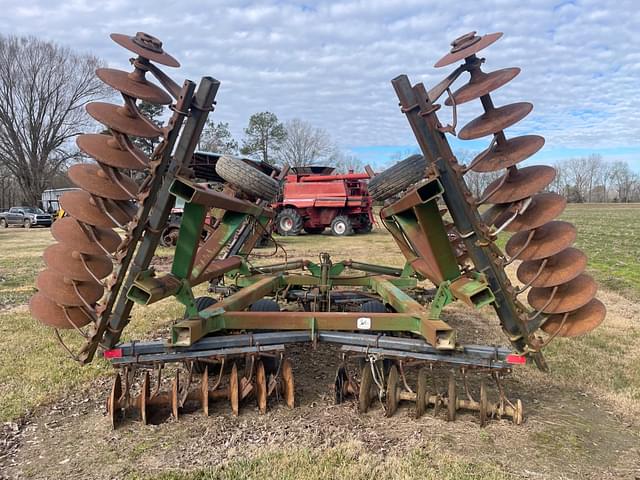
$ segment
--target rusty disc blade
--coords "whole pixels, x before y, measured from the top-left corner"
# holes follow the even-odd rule
[[[471,78],[469,82],[453,93],[453,97],[456,104],[462,104],[481,97],[499,88],[507,83],[520,73],[520,68],[514,67],[512,68],[507,68],[487,73],[482,72],[479,69],[471,74]],[[452,106],[451,98],[445,99],[445,105]]]
[[[533,237],[527,246],[522,252],[518,254],[526,242],[529,236],[530,231],[524,231],[514,234],[508,241],[505,248],[507,253],[511,258],[518,253],[517,258],[524,261],[537,260],[550,257],[564,250],[572,245],[575,240],[577,235],[576,228],[570,223],[563,221],[552,221],[540,227],[534,231]]]
[[[580,250],[574,247],[570,247],[546,259],[547,261],[544,267],[539,275],[537,275],[545,259],[522,262],[518,268],[517,273],[518,279],[525,284],[530,284],[534,287],[550,287],[566,283],[574,279],[586,269],[587,263],[587,256]]]
[[[131,178],[116,173],[119,177],[121,183],[127,191],[109,178],[106,171],[96,164],[75,164],[68,169],[68,177],[75,185],[92,194],[105,198],[124,201],[134,199],[131,194],[135,194],[139,190],[137,185]]]
[[[504,142],[495,144],[490,152],[481,155],[485,155],[483,159],[474,164],[472,170],[476,172],[490,172],[499,170],[513,166],[528,158],[536,153],[543,147],[545,140],[543,137],[536,135],[526,135],[509,139]]]
[[[163,105],[167,105],[171,103],[171,97],[166,92],[156,85],[146,80],[143,74],[138,75],[125,71],[107,68],[100,68],[96,70],[96,75],[105,83],[115,89],[129,96],[154,104]]]
[[[76,139],[76,143],[80,150],[103,164],[119,169],[142,170],[147,166],[143,165],[128,151],[115,148],[111,145],[111,141],[115,142],[115,138],[110,135],[96,134],[81,134]],[[136,157],[142,159],[147,165],[149,160],[141,150],[134,147],[138,154]]]
[[[36,277],[36,286],[42,294],[57,304],[65,306],[84,306],[83,302],[76,292],[76,288],[87,304],[93,304],[102,296],[104,289],[102,285],[95,282],[76,282],[75,288],[71,279],[66,279],[63,275],[49,269],[43,271]]]
[[[58,241],[72,247],[73,249],[82,253],[93,255],[103,255],[105,252],[96,244],[92,238],[87,236],[77,220],[71,217],[65,217],[54,222],[51,228],[52,236]],[[88,229],[92,229],[97,239],[109,253],[114,253],[121,241],[121,238],[114,230],[87,226]]]
[[[96,120],[109,128],[128,135],[145,138],[155,138],[161,135],[160,130],[151,126],[141,119],[128,113],[127,107],[103,102],[92,102],[86,105],[86,111]]]
[[[110,259],[105,255],[92,255],[82,254],[69,245],[61,244],[55,244],[48,247],[44,252],[43,257],[46,264],[49,268],[57,272],[70,279],[82,281],[95,281],[94,277],[100,279],[107,277],[113,271],[113,265]],[[91,271],[94,276],[91,275],[87,269]]]
[[[585,334],[593,330],[602,323],[606,315],[606,308],[600,300],[594,298],[585,305],[569,314],[563,324],[564,314],[550,315],[541,327],[543,331],[549,334],[554,334],[558,331],[557,335],[563,337],[573,337]]]
[[[482,197],[486,203],[492,203],[497,204],[510,203],[527,198],[545,189],[554,179],[556,175],[556,171],[553,167],[544,165],[535,165],[518,169],[511,169],[506,174],[506,181],[503,181],[505,176],[503,176],[491,183],[483,192]]]
[[[512,233],[537,228],[557,218],[565,209],[567,202],[564,197],[555,193],[541,193],[533,196],[530,204],[523,214],[519,215],[509,223],[505,230]],[[497,220],[495,224],[500,225],[510,218],[510,214],[506,213]]]
[[[545,313],[556,314],[570,312],[579,308],[585,305],[594,298],[597,291],[597,284],[591,276],[583,273],[572,280],[566,283],[556,287],[538,288],[533,288],[529,291],[527,299],[530,305],[537,310],[541,310]],[[553,292],[557,287],[557,291],[554,295]]]
[[[121,46],[147,59],[166,66],[177,68],[181,65],[174,57],[165,52],[162,48],[162,42],[158,39],[150,35],[143,32],[138,32],[134,37],[123,34],[113,33],[110,36],[112,40]]]
[[[503,130],[513,125],[523,119],[531,112],[533,105],[528,102],[518,102],[489,110],[480,116],[476,118],[463,127],[457,136],[463,140],[470,140],[480,138]]]
[[[118,226],[110,217],[100,210],[89,193],[82,191],[70,191],[64,193],[59,200],[62,207],[69,215],[87,224],[103,228],[109,228]],[[115,218],[120,224],[124,225],[132,219],[135,213],[134,208],[123,203],[118,204],[124,207],[125,213],[112,204],[107,203],[107,208],[111,216]]]
[[[444,56],[433,65],[437,68],[449,65],[472,55],[489,46],[499,39],[503,35],[502,31],[481,36],[479,40],[465,48],[455,51],[450,52]]]
[[[76,307],[67,307],[65,316],[65,310],[44,295],[38,292],[30,299],[29,307],[31,315],[41,323],[54,328],[67,329],[71,329],[75,326],[80,328],[90,323],[92,318],[80,308]]]

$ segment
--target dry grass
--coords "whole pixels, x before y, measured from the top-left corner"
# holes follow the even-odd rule
[[[470,462],[441,453],[435,447],[431,450],[416,449],[402,456],[381,456],[368,453],[362,444],[353,442],[342,444],[333,448],[322,450],[302,449],[270,451],[253,458],[232,461],[220,467],[187,473],[176,471],[150,476],[131,475],[128,480],[154,479],[159,480],[198,480],[275,479],[282,480],[339,479],[362,480],[375,478],[381,480],[402,480],[418,478],[426,480],[504,480],[516,477],[506,473],[496,465],[482,462]]]

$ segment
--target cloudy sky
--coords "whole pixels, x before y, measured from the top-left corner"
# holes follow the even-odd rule
[[[534,103],[534,111],[506,134],[538,133],[546,137],[547,144],[536,160],[548,161],[599,152],[609,160],[626,160],[640,172],[640,11],[636,0],[600,1],[522,1],[518,0],[472,1],[385,0],[318,2],[271,1],[257,2],[239,1],[83,0],[1,0],[0,33],[37,36],[97,54],[113,67],[128,68],[128,53],[107,38],[110,32],[131,33],[142,30],[162,39],[166,50],[181,61],[182,67],[171,72],[176,80],[212,75],[222,82],[215,119],[229,122],[233,133],[239,138],[250,114],[265,110],[273,111],[283,120],[299,117],[327,130],[340,147],[373,164],[385,164],[397,153],[415,149],[415,141],[404,116],[400,112],[389,80],[405,72],[413,82],[424,82],[428,89],[454,68],[434,69],[433,64],[448,50],[451,39],[474,29],[481,33],[504,31],[504,38],[480,53],[486,58],[485,71],[514,66],[522,67],[521,75],[493,94],[495,105],[525,100]],[[460,127],[481,112],[476,102],[459,107]],[[462,142],[452,138],[453,148],[479,152],[489,141]],[[449,110],[440,112],[442,121],[448,121]]]

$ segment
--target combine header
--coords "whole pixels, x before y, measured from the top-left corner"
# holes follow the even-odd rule
[[[379,216],[407,261],[401,269],[348,260],[336,261],[323,252],[317,261],[297,260],[257,267],[247,261],[254,245],[275,219],[271,206],[280,182],[239,158],[221,157],[215,167],[227,184],[221,192],[193,183],[189,165],[205,120],[212,110],[219,82],[208,77],[178,85],[156,65],[180,66],[157,39],[141,32],[134,37],[113,34],[113,41],[136,54],[131,72],[100,68],[96,75],[123,95],[124,104],[90,103],[86,111],[109,129],[110,134],[79,135],[77,145],[98,163],[73,165],[68,176],[82,191],[67,192],[59,199],[68,216],[55,223],[52,230],[57,243],[44,252],[47,269],[38,276],[30,308],[34,317],[51,327],[72,356],[83,365],[92,361],[99,347],[118,371],[106,406],[114,427],[126,410],[137,409],[143,422],[160,406],[177,418],[187,404],[201,408],[206,415],[212,400],[229,402],[234,415],[251,399],[265,413],[269,397],[281,397],[290,408],[295,404],[294,367],[286,355],[287,344],[327,342],[341,346],[344,361],[334,377],[336,402],[354,394],[363,413],[377,397],[387,415],[393,415],[402,401],[415,403],[415,416],[444,408],[450,421],[461,408],[479,412],[481,426],[491,417],[509,417],[518,425],[523,419],[522,403],[507,400],[502,381],[513,367],[531,358],[541,370],[547,369],[541,350],[556,336],[568,337],[587,333],[604,320],[605,306],[595,298],[596,284],[585,272],[586,257],[572,246],[577,232],[570,223],[554,220],[566,207],[563,197],[543,192],[556,175],[551,166],[516,166],[541,148],[545,140],[535,135],[507,138],[503,131],[529,114],[533,105],[522,102],[495,108],[489,93],[516,77],[517,67],[484,73],[477,53],[500,38],[500,33],[481,36],[471,33],[454,40],[451,51],[435,64],[439,67],[464,62],[429,92],[422,84],[412,85],[404,74],[391,82],[422,152],[399,163],[369,181],[371,196],[386,203]],[[462,344],[442,313],[446,306],[459,300],[471,309],[494,308],[511,348]],[[148,305],[171,296],[185,306],[185,318],[176,320],[164,341],[120,342],[134,304]],[[479,98],[485,112],[459,131],[459,139],[492,138],[489,147],[467,166],[457,163],[444,134],[455,134],[457,106]],[[167,218],[177,198],[185,202],[171,272],[159,274],[150,266]],[[472,196],[463,177],[470,170],[477,172],[505,171],[478,199]],[[158,128],[138,111],[137,100],[171,105],[172,115],[167,124]],[[130,136],[162,138],[150,159],[132,145]],[[439,99],[446,93],[455,124],[444,126],[438,119]],[[81,334],[83,344],[77,351],[64,343],[58,329],[72,329]],[[514,261],[521,261],[516,274],[523,286],[513,287],[503,268]],[[209,209],[215,209],[216,225],[203,243],[201,233]],[[207,282],[217,297],[194,297],[193,287]],[[504,254],[494,243],[500,231],[512,232]],[[470,81],[452,93],[451,86],[466,71]],[[124,173],[131,170],[147,173],[140,185]],[[486,381],[497,384],[497,399],[490,400]],[[356,375],[351,373],[352,358],[358,359]],[[163,88],[147,79],[151,74]]]

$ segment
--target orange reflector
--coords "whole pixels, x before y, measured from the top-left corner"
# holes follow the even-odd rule
[[[106,350],[104,352],[104,358],[107,359],[121,358],[123,357],[123,353],[122,349],[118,348],[114,348],[116,349],[112,349]]]
[[[526,364],[527,359],[526,356],[522,355],[512,354],[510,354],[506,356],[506,362],[510,364],[518,364],[523,365],[521,364]]]

